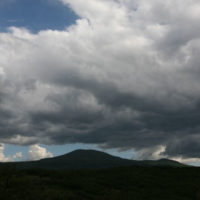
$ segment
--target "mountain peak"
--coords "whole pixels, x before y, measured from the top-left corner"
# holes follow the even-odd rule
[[[80,155],[78,154],[83,155],[88,155],[86,156],[93,155],[104,155],[111,156],[111,155],[105,152],[100,151],[91,149],[79,149],[75,150],[64,155]]]
[[[68,153],[66,154],[77,153],[104,153],[104,152],[92,149],[77,149]]]
[[[48,158],[37,161],[22,162],[14,163],[20,168],[34,168],[55,169],[96,169],[109,168],[127,166],[154,166],[183,167],[184,165],[175,161],[172,161],[167,159],[163,159],[156,161],[139,161],[124,159],[119,157],[113,156],[107,153],[100,151],[88,149],[78,149],[66,154],[59,156],[51,158]]]

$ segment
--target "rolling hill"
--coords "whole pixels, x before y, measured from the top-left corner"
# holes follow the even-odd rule
[[[162,159],[154,161],[152,160],[140,161],[125,159],[114,156],[111,155],[104,152],[93,150],[76,150],[74,151],[64,155],[59,156],[52,158],[40,159],[42,160],[34,161],[18,162],[12,163],[18,168],[27,168],[25,169],[32,168],[53,169],[94,169],[111,168],[115,167],[134,166],[163,166],[180,167],[187,166],[183,164],[175,161],[166,159]]]

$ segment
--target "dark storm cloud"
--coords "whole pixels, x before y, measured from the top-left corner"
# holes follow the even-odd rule
[[[159,2],[155,0],[145,1],[116,1],[112,0],[106,1],[94,0],[92,4],[90,0],[81,1],[63,0],[62,2],[70,6],[80,18],[74,25],[63,31],[46,30],[34,35],[25,29],[11,28],[9,33],[0,33],[0,124],[1,142],[25,145],[39,143],[47,144],[86,143],[96,144],[104,148],[114,148],[125,149],[134,148],[139,154],[141,158],[177,157],[192,158],[199,157],[200,144],[198,140],[200,132],[200,98],[199,63],[200,41],[198,36],[200,31],[199,22],[200,16],[198,11],[199,1],[187,0],[184,4],[181,0],[176,0],[179,10],[174,10],[174,1]]]
[[[183,156],[187,158],[188,157],[197,157],[197,159],[200,155],[200,150],[199,135],[197,134],[191,134],[188,138],[187,133],[185,138],[176,138],[168,144],[166,149],[165,154],[175,156]]]
[[[60,106],[59,110],[55,112],[41,112],[33,113],[31,117],[35,126],[44,126],[47,122],[51,124],[58,124],[63,125],[62,129],[54,133],[52,139],[55,143],[78,142],[100,144],[105,143],[107,147],[133,148],[139,150],[145,147],[150,147],[161,144],[166,145],[177,146],[172,142],[175,138],[178,140],[183,137],[188,136],[188,133],[197,135],[200,129],[199,121],[200,117],[199,110],[199,106],[197,105],[190,109],[182,110],[183,109],[173,110],[163,108],[161,103],[153,102],[135,97],[130,94],[124,94],[118,93],[113,89],[108,91],[108,87],[101,87],[106,89],[104,90],[92,90],[95,97],[102,107],[101,110],[96,111],[90,110],[90,107],[79,107],[80,103],[77,102],[78,97],[73,98],[73,95],[62,97],[49,97],[48,100],[53,102]],[[181,153],[177,155],[187,156],[189,150],[183,146]],[[64,130],[67,134],[62,134]],[[87,89],[91,92],[91,88]],[[90,84],[94,86],[96,84]],[[173,154],[168,153],[172,156]]]

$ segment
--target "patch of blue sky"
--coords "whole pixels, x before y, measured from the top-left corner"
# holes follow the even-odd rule
[[[5,144],[5,148],[3,153],[4,153],[6,157],[11,157],[16,154],[16,153],[21,152],[23,156],[22,158],[15,160],[17,161],[21,161],[26,159],[25,157],[27,156],[28,148],[28,146],[23,146],[13,145]]]
[[[45,148],[48,152],[50,152],[55,156],[57,156],[65,154],[78,149],[90,149],[102,151],[106,152],[112,155],[124,158],[131,159],[133,158],[136,153],[132,150],[122,151],[117,151],[119,150],[114,148],[112,149],[105,149],[103,150],[96,145],[90,144],[85,144],[78,143],[74,144],[56,145],[40,145],[40,146]],[[27,158],[27,157],[29,146],[22,146],[6,144],[5,147],[4,153],[6,156],[10,156],[14,155],[18,152],[22,152],[23,156],[21,160],[26,160]]]
[[[36,33],[41,30],[45,30],[49,29],[56,30],[63,30],[69,26],[75,23],[78,18],[74,12],[69,8],[65,6],[56,0],[22,0],[2,0],[0,4],[0,32],[6,32],[8,28],[12,26],[19,27],[24,27],[30,30],[31,32]]]

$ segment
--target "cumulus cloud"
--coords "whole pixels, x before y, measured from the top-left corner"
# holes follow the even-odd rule
[[[200,161],[200,159],[197,155],[197,157],[192,157],[196,155],[192,155],[189,157],[182,156],[182,154],[177,153],[177,157],[176,154],[168,155],[166,152],[166,146],[160,145],[159,146],[155,146],[151,148],[144,148],[138,152],[138,154],[134,157],[133,158],[134,160],[137,156],[138,159],[143,160],[149,159],[154,160],[158,160],[163,158],[170,159],[183,163],[188,164],[197,165],[195,164],[199,165]]]
[[[29,148],[28,155],[28,160],[39,160],[45,158],[49,158],[53,157],[53,154],[49,152],[43,147],[40,146],[36,144],[35,145],[31,145]]]
[[[17,153],[11,156],[7,156],[4,154],[5,146],[4,144],[0,144],[0,162],[9,162],[16,161],[18,159],[22,158],[22,156],[23,156],[21,152],[17,152]]]
[[[196,158],[200,156],[200,144],[197,139],[200,134],[199,117],[200,103],[200,82],[199,78],[200,68],[199,54],[200,50],[200,16],[199,12],[200,4],[198,0],[167,0],[162,2],[158,0],[75,0],[60,0],[63,4],[71,7],[80,18],[71,26],[62,31],[54,31],[50,30],[42,31],[36,34],[30,33],[27,29],[11,27],[9,33],[0,33],[0,140],[7,143],[28,145],[37,143],[46,144],[59,144],[76,142],[98,144],[107,148],[133,148],[144,156],[149,151],[155,156],[159,146],[165,146],[163,155],[173,157]]]

